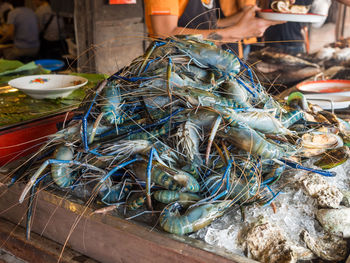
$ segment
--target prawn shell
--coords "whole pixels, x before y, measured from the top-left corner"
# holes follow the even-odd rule
[[[250,127],[263,133],[284,134],[289,134],[292,132],[283,126],[283,125],[280,121],[273,117],[271,113],[265,112],[260,112],[254,111],[252,112],[248,112],[238,113],[234,114],[237,116],[237,120],[245,123]]]
[[[109,86],[104,89],[104,95],[106,99],[106,103],[102,106],[102,110],[105,114],[105,118],[107,119],[110,124],[120,124],[124,122],[124,118],[122,118],[121,109],[121,96],[119,88],[113,86]]]
[[[244,125],[239,125],[239,127],[230,127],[226,134],[220,136],[225,137],[232,143],[237,147],[241,149],[256,155],[269,159],[280,158],[287,154],[284,149],[276,144],[269,142],[262,136],[252,129]]]
[[[201,197],[199,195],[191,193],[183,193],[175,191],[163,190],[159,190],[154,193],[154,198],[158,201],[162,203],[168,204],[171,203],[178,201],[180,201],[180,203],[185,203],[193,201],[197,201],[201,200]]]
[[[222,88],[223,92],[223,96],[236,101],[238,103],[243,105],[244,104],[248,101],[249,97],[247,90],[238,83],[237,80],[233,79],[231,80],[227,80],[227,81],[223,83]]]
[[[102,202],[108,204],[113,204],[123,200],[127,193],[131,190],[132,186],[133,185],[129,182],[124,183],[126,184],[120,183],[119,183],[108,188],[107,188],[99,193],[102,197]]]
[[[177,171],[179,172],[175,175],[174,176],[174,180],[175,178],[176,182],[183,186],[185,190],[195,193],[195,192],[199,192],[200,188],[200,186],[197,180],[190,174],[183,171]]]
[[[72,174],[72,170],[69,166],[71,165],[67,164],[61,164],[57,163],[51,165],[51,174],[52,178],[56,185],[60,186],[61,187],[68,187],[74,183],[75,179],[75,178]],[[63,145],[56,149],[56,150],[54,154],[54,158],[58,160],[62,160],[69,161],[73,160],[73,150],[69,147]]]
[[[140,195],[136,195],[131,198],[131,200],[127,202],[127,205],[128,209],[133,210],[134,210],[138,209],[144,205],[146,198],[147,197],[142,194]]]
[[[276,12],[284,13],[301,14],[305,14],[309,12],[310,6],[300,5],[291,5],[289,1],[275,1],[271,3],[271,9]]]
[[[222,216],[230,205],[231,201],[223,201],[223,202],[212,204],[207,204],[190,209],[186,211],[185,215],[182,216],[177,213],[170,212],[167,208],[161,213],[160,218],[160,224],[162,228],[166,231],[170,233],[181,235],[191,233],[203,228],[211,223],[216,219]]]

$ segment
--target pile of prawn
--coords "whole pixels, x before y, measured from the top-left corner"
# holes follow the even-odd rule
[[[53,135],[43,148],[29,160],[31,168],[12,178],[12,183],[18,180],[26,180],[26,185],[18,202],[22,203],[27,197],[31,200],[41,182],[51,182],[63,190],[69,191],[78,185],[88,185],[91,189],[91,199],[113,208],[123,203],[128,209],[137,209],[145,205],[150,212],[154,205],[163,205],[159,217],[159,224],[165,231],[181,235],[199,230],[234,207],[252,204],[270,205],[280,194],[272,191],[271,185],[279,179],[285,169],[305,169],[328,177],[336,174],[319,168],[330,168],[340,163],[323,158],[330,151],[342,149],[344,158],[348,157],[345,147],[349,125],[332,114],[308,103],[301,94],[293,94],[285,101],[278,101],[268,94],[251,69],[230,51],[220,49],[213,43],[195,35],[155,40],[143,56],[137,58],[129,65],[102,82],[85,99],[77,111],[75,117],[65,128]],[[301,161],[319,156],[318,167],[304,167]],[[140,192],[134,199],[132,192]]]

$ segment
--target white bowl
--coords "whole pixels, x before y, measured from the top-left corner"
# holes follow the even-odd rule
[[[25,93],[31,97],[37,99],[54,99],[60,97],[66,97],[71,94],[74,90],[79,88],[87,84],[88,80],[85,78],[77,76],[58,74],[48,74],[46,75],[34,75],[22,77],[11,80],[8,84],[13,87],[18,89]]]

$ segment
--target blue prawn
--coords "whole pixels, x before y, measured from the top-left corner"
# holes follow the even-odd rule
[[[193,208],[189,208],[184,215],[180,215],[178,211],[179,209],[179,205],[180,204],[176,203],[165,208],[162,212],[159,219],[160,225],[165,231],[175,234],[182,235],[194,232],[208,225],[218,218],[222,216],[232,204],[232,202],[228,200],[229,201],[223,201],[201,205]]]
[[[293,154],[293,149],[290,145],[290,151],[287,151],[287,147],[284,147],[277,144],[269,141],[263,137],[263,136],[247,125],[242,123],[238,123],[235,127],[229,127],[225,133],[220,132],[220,136],[225,138],[232,143],[237,147],[250,153],[256,155],[260,156],[266,159],[273,159],[278,158],[287,157]]]
[[[151,181],[157,185],[162,186],[169,190],[180,190],[182,189],[186,191],[195,193],[199,191],[200,187],[198,181],[190,174],[180,170],[171,169],[156,162],[153,162],[151,173]],[[146,180],[145,175],[146,175],[145,171],[147,170],[147,162],[139,162],[133,165],[133,169],[136,175],[139,179]]]
[[[175,38],[171,40],[176,47],[182,52],[190,57],[197,66],[204,68],[211,68],[216,70],[224,76],[230,78],[234,77],[236,75],[240,72],[240,63],[238,58],[233,54],[220,48],[213,44],[204,43],[194,40],[188,41],[186,42]]]

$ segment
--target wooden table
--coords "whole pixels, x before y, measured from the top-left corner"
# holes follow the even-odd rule
[[[70,248],[99,262],[150,262],[154,263],[161,262],[197,263],[202,262],[231,263],[252,263],[258,262],[229,252],[224,249],[209,245],[201,241],[184,236],[169,234],[150,226],[144,225],[130,221],[108,214],[104,215],[94,214],[92,209],[77,201],[68,200],[64,193],[55,193],[43,190],[38,193],[35,205],[35,211],[33,217],[32,231],[61,244],[66,244]],[[27,200],[22,204],[18,204],[18,198],[24,187],[24,184],[17,184],[8,189],[5,185],[0,186],[0,217],[13,223],[13,231],[8,226],[4,231],[0,222],[0,243],[10,252],[19,257],[24,254],[18,252],[10,241],[16,233],[17,226],[25,226],[25,216],[27,208]],[[32,246],[32,241],[26,241],[21,238],[21,246]],[[0,182],[4,182],[6,171],[0,178]],[[62,259],[66,258],[64,251]],[[56,254],[53,259],[60,257]]]

